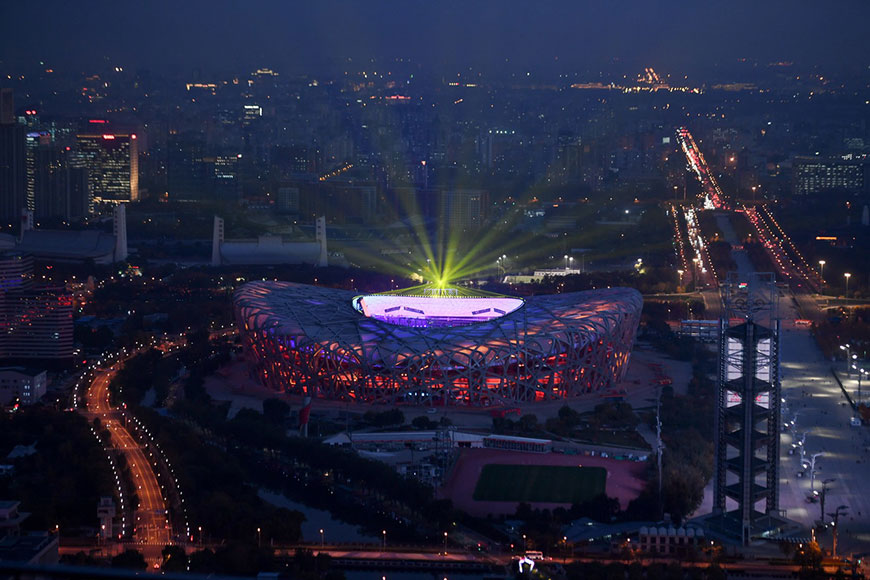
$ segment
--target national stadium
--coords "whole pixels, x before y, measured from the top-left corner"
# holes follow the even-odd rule
[[[480,407],[512,405],[566,399],[606,389],[618,382],[626,371],[642,308],[642,296],[632,288],[615,288],[533,297],[524,299],[470,290],[465,287],[428,285],[391,292],[361,296],[351,291],[286,282],[254,281],[239,288],[234,295],[234,309],[246,356],[253,370],[265,386],[281,392],[330,400],[368,403]]]

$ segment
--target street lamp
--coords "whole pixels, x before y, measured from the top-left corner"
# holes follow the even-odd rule
[[[869,372],[862,368],[863,369],[859,369],[859,381],[858,390],[857,405],[860,415],[860,407],[862,403],[861,382],[861,375],[865,375]]]
[[[848,510],[848,506],[842,505],[837,507],[834,513],[827,514],[833,518],[833,524],[832,555],[835,559],[837,556],[838,528],[839,517],[842,515],[847,515],[846,510]]]
[[[850,367],[851,355],[850,345],[848,343],[844,345],[840,345],[840,350],[846,351],[846,368],[847,376],[850,377],[851,373]]]
[[[852,275],[851,273],[847,272],[845,274],[844,272],[845,282],[845,297],[848,298],[849,290],[849,281]]]
[[[321,548],[325,547],[324,546],[324,530],[321,528],[319,531],[321,538]]]
[[[809,462],[810,475],[811,479],[811,492],[815,492],[814,485],[815,475],[816,471],[815,467],[816,459],[822,456],[824,452],[820,452],[811,455]]]
[[[506,266],[505,264],[506,256],[504,255],[497,258],[496,261],[497,268],[500,269],[502,275],[506,275]]]
[[[850,367],[856,371],[858,384],[858,389],[856,407],[860,406],[861,394],[861,390],[862,374],[867,372],[863,369],[858,367],[854,362]],[[857,359],[857,355],[853,355],[853,360]]]
[[[569,257],[568,255],[564,255],[565,263],[565,269],[568,270]]]
[[[818,263],[820,266],[820,276],[822,285],[824,285],[824,267],[827,261],[823,260],[819,260]]]
[[[382,530],[382,550],[386,551],[385,550],[386,540],[386,530]]]
[[[443,533],[443,552],[446,557],[447,554],[447,546],[448,532],[446,531],[444,532]]]
[[[527,549],[527,538],[526,534],[524,534],[522,535],[523,541],[523,552],[525,553]]]
[[[684,273],[684,270],[680,269],[677,270],[678,276],[678,291],[679,293],[679,288],[682,287],[682,277]]]
[[[826,495],[828,488],[828,484],[835,482],[837,480],[834,478],[828,478],[822,481],[823,487],[820,496],[820,519],[822,524],[824,524],[824,520],[825,512],[824,514],[825,505],[825,501]]]
[[[261,547],[261,528],[259,527],[257,528],[258,542],[258,548]]]
[[[700,260],[698,257],[694,257],[692,261],[693,261],[694,267],[694,279],[693,277],[695,291],[696,290],[698,289],[698,268]]]
[[[804,432],[801,437],[798,443],[799,450],[800,454],[800,462],[802,467],[806,462],[806,446],[805,444],[807,432]]]

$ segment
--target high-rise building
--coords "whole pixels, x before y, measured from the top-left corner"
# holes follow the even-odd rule
[[[226,201],[239,201],[242,192],[241,175],[241,154],[229,154],[227,155],[217,155],[213,157],[206,158],[205,161],[210,169],[209,173],[213,178],[213,198],[217,200]]]
[[[235,153],[212,154],[207,152],[205,142],[197,137],[171,137],[169,141],[167,161],[168,191],[170,199],[177,201],[193,202],[204,201],[237,201],[241,196],[241,175],[240,162],[242,158],[241,154]]]
[[[314,174],[318,165],[316,157],[317,151],[313,148],[301,145],[279,145],[272,148],[271,155],[271,162],[274,173],[283,179],[289,179]]]
[[[13,90],[10,88],[0,88],[0,125],[7,125],[15,123],[14,114],[14,105]]]
[[[483,224],[486,214],[488,196],[487,192],[480,190],[446,190],[441,192],[440,199],[440,214],[442,222],[453,228],[468,230],[479,229]]]
[[[9,252],[0,254],[0,292],[5,292],[19,290],[28,290],[32,288],[33,280],[33,260],[30,255],[13,252]]]
[[[88,177],[91,194],[95,203],[111,203],[134,202],[139,200],[138,179],[138,146],[136,134],[119,132],[91,133],[77,134],[77,153],[88,169]]]
[[[77,161],[68,149],[53,142],[48,132],[31,132],[26,135],[26,183],[25,207],[38,219],[60,218],[66,220],[83,217],[89,213],[90,205],[87,167]]]
[[[205,143],[201,138],[180,136],[174,134],[169,137],[167,148],[167,177],[169,199],[176,201],[198,201],[204,199],[209,186],[205,173],[205,167],[203,160],[205,153]]]
[[[298,214],[300,205],[300,188],[282,184],[277,189],[275,209],[281,213]]]
[[[26,154],[25,159],[25,207],[28,211],[35,212],[35,202],[36,166],[39,160],[37,158],[41,146],[49,145],[51,140],[49,134],[45,132],[28,132],[25,137],[25,150]]]
[[[65,363],[71,361],[73,354],[73,309],[71,297],[61,288],[35,287],[32,283],[32,261],[26,256],[16,253],[0,254],[0,326],[0,358],[9,361],[27,361],[38,360],[48,363]]]
[[[11,89],[0,89],[0,226],[11,229],[20,217],[21,211],[25,206],[26,170],[25,136],[26,130],[24,126],[17,124],[14,114],[13,96]]]

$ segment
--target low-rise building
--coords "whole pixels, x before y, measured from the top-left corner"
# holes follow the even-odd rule
[[[19,501],[6,501],[0,500],[0,561],[33,564],[57,564],[59,560],[57,535],[46,532],[30,532],[21,534],[21,523],[31,514],[24,512],[19,512]]]
[[[15,367],[0,367],[0,405],[8,405],[17,399],[24,405],[30,405],[38,401],[46,393],[47,379],[47,372],[43,370],[32,369],[17,366]]]
[[[679,555],[684,556],[695,550],[700,549],[705,543],[706,538],[703,529],[689,526],[674,527],[675,526],[642,526],[639,531],[639,542],[641,551],[645,553],[668,555]]]

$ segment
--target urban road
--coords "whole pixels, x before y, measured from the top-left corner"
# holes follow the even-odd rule
[[[171,544],[173,535],[168,518],[168,505],[163,493],[154,468],[150,462],[149,453],[137,441],[129,431],[120,410],[111,405],[109,387],[115,372],[114,368],[98,371],[87,391],[85,415],[92,419],[98,417],[110,433],[112,447],[124,455],[128,466],[132,487],[139,499],[139,504],[135,511],[133,530],[134,547],[142,552],[150,566],[158,565],[162,560],[161,551],[166,545]]]

